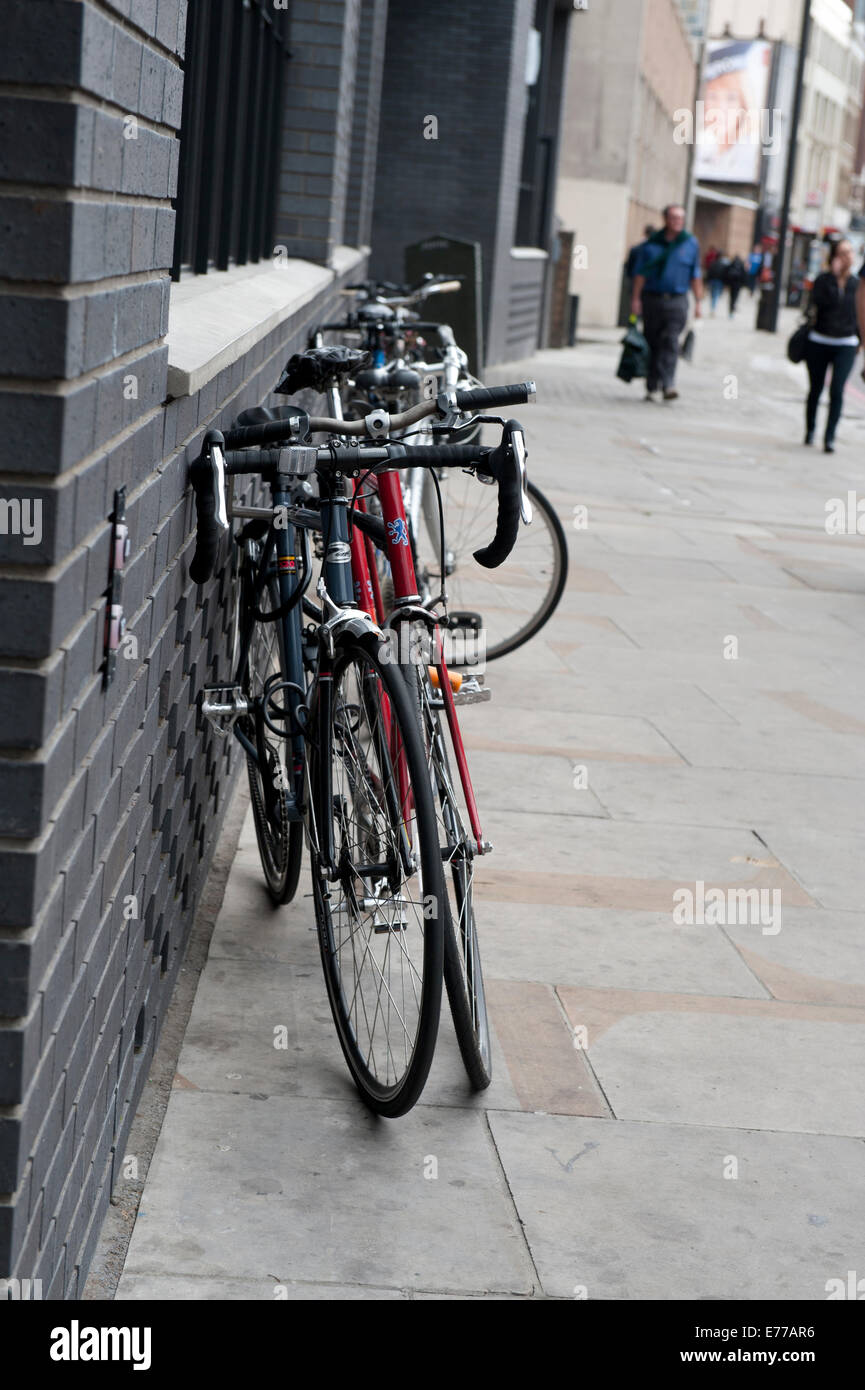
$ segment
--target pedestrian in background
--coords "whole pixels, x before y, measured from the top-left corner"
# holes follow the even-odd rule
[[[711,312],[714,317],[718,301],[724,288],[726,271],[730,264],[729,258],[722,252],[717,252],[711,261],[707,258],[705,277],[710,297]]]
[[[631,313],[643,317],[644,333],[650,349],[650,361],[646,384],[646,399],[651,400],[660,389],[665,400],[674,400],[679,396],[674,384],[679,354],[679,339],[687,321],[689,288],[695,297],[695,317],[701,317],[702,277],[699,246],[695,237],[685,230],[685,211],[681,205],[671,204],[664,209],[664,227],[649,238],[639,250],[636,260],[631,305]]]
[[[631,247],[625,265],[625,273],[629,281],[633,281],[636,269],[638,256],[646,242],[653,236],[656,230],[652,224],[647,224],[644,228],[644,238],[642,242],[637,243]]]
[[[738,297],[740,292],[748,277],[744,262],[740,256],[736,254],[725,270],[725,283],[727,287],[729,296],[729,317],[734,316]]]
[[[755,244],[753,249],[749,256],[748,265],[748,284],[752,298],[756,291],[763,262],[763,253],[759,244]]]
[[[852,271],[854,252],[850,241],[840,240],[831,251],[829,268],[814,279],[808,309],[815,319],[809,333],[805,360],[808,370],[810,387],[806,405],[806,445],[813,444],[818,406],[828,369],[832,368],[828,414],[824,438],[824,452],[833,454],[835,433],[842,411],[844,387],[855,360],[859,344],[857,320],[860,280]]]

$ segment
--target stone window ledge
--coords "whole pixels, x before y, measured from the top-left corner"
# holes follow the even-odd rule
[[[369,254],[369,248],[336,247],[329,268],[296,258],[238,267],[183,279],[171,287],[167,344],[169,352],[168,391],[173,398],[196,394],[219,373],[243,356],[329,286],[353,270]]]

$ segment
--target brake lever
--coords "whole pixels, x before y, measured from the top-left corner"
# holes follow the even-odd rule
[[[521,520],[524,525],[530,525],[533,519],[533,508],[528,494],[527,461],[527,453],[524,432],[517,421],[508,421],[506,427],[509,437],[510,448],[517,463],[520,486],[520,499],[519,504]]]
[[[226,504],[226,477],[224,451],[219,444],[212,443],[209,448],[215,498],[215,520],[220,530],[229,531],[229,526]]]

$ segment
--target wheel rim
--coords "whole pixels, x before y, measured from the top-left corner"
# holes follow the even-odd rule
[[[557,605],[564,583],[567,560],[562,548],[561,527],[548,503],[533,485],[529,485],[535,517],[531,526],[521,527],[516,547],[504,564],[490,571],[474,561],[473,551],[490,539],[496,529],[497,488],[481,485],[476,478],[457,470],[450,470],[440,483],[445,511],[445,539],[451,571],[446,577],[449,608],[480,614],[485,635],[487,660],[496,658],[528,639],[548,620]],[[426,512],[418,540],[419,570],[426,575],[431,590],[439,592],[441,570],[438,527]]]
[[[247,766],[256,832],[263,869],[271,891],[278,894],[283,887],[289,860],[289,834],[287,776],[285,764],[285,740],[265,729],[262,736],[268,767],[269,786],[265,786],[265,772],[255,760],[247,756]],[[282,654],[277,622],[255,623],[250,643],[244,680],[244,690],[250,700],[261,698],[266,680],[282,669]],[[259,597],[259,605],[265,612],[274,606],[274,597],[266,584]],[[253,743],[257,743],[255,720],[250,716],[244,722],[244,731]]]
[[[474,857],[454,786],[443,736],[435,711],[429,706],[429,683],[422,675],[420,685],[427,760],[433,791],[445,872],[445,881],[462,993],[478,1053],[487,1072],[491,1071],[491,1045],[473,900]],[[453,986],[449,979],[449,996]]]

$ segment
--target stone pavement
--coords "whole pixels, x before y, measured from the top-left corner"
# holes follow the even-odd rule
[[[493,702],[464,710],[480,806],[495,853],[479,865],[478,912],[495,1043],[495,1082],[480,1098],[467,1092],[447,1013],[432,1076],[419,1106],[397,1122],[372,1118],[354,1096],[330,1020],[308,896],[274,914],[262,894],[252,827],[247,820],[200,985],[118,1293],[119,1299],[273,1299],[277,1284],[290,1299],[520,1298],[825,1299],[827,1280],[865,1273],[865,1112],[861,1093],[865,1047],[862,638],[865,633],[865,536],[826,534],[826,502],[862,485],[865,389],[856,369],[835,456],[802,447],[804,371],[782,357],[793,314],[777,338],[754,333],[747,299],[735,321],[706,320],[676,405],[644,404],[641,386],[615,380],[618,332],[494,372],[492,380],[537,378],[538,404],[525,410],[532,476],[554,499],[569,531],[571,576],[558,613],[535,643],[488,669]],[[273,1049],[274,1026],[288,1027],[289,1050]]]

